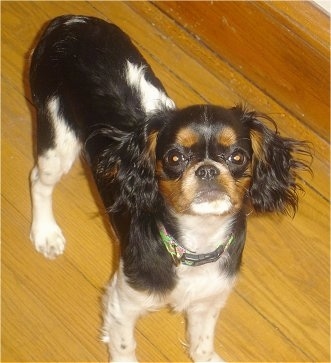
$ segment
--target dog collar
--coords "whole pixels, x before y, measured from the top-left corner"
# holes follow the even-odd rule
[[[171,256],[173,260],[175,265],[177,266],[181,263],[188,266],[199,266],[204,264],[213,262],[217,261],[228,248],[234,240],[234,235],[231,233],[228,238],[226,243],[220,244],[213,252],[202,254],[198,254],[185,248],[178,243],[171,235],[170,236],[163,225],[159,227],[159,229],[161,238],[167,250]]]

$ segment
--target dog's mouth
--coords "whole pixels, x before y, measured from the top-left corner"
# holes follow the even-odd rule
[[[211,189],[209,190],[203,190],[198,193],[194,199],[193,203],[191,204],[191,208],[194,213],[199,214],[205,214],[220,215],[229,212],[232,208],[232,203],[229,195],[224,192],[217,189]]]
[[[212,202],[219,199],[223,199],[226,195],[225,193],[217,189],[210,189],[208,190],[202,190],[199,192],[197,194],[194,200],[194,203],[199,203]]]

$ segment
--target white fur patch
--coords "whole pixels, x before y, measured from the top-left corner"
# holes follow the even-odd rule
[[[228,215],[224,216],[208,216],[208,219],[203,215],[181,215],[178,219],[181,232],[183,231],[180,237],[180,243],[186,248],[198,254],[206,253],[214,251],[220,244],[226,244],[228,237],[232,230],[233,217]]]
[[[32,223],[30,237],[34,244],[37,251],[43,254],[48,258],[54,258],[63,253],[65,245],[65,239],[60,228],[57,224],[54,217],[52,207],[52,196],[55,185],[60,180],[61,176],[69,171],[81,148],[80,143],[74,134],[68,127],[66,122],[59,114],[59,100],[54,97],[48,102],[48,110],[54,131],[55,147],[48,150],[43,154],[38,156],[38,162],[31,174],[32,217]]]
[[[147,293],[134,290],[128,283],[123,271],[123,265],[121,261],[118,271],[112,279],[107,288],[106,294],[104,298],[104,323],[102,331],[102,341],[108,344],[109,352],[113,362],[138,362],[135,353],[136,343],[134,335],[134,330],[137,319],[148,311],[155,310],[162,306],[160,299],[157,295]]]
[[[175,105],[173,101],[164,93],[147,81],[145,77],[145,66],[139,66],[127,61],[126,75],[126,79],[129,86],[133,87],[139,94],[141,101],[141,107],[147,114],[154,113],[165,108],[168,109],[174,109]]]
[[[75,17],[65,22],[65,25],[70,25],[74,23],[86,23],[86,20],[82,17]]]
[[[134,329],[137,319],[146,312],[159,309],[165,305],[169,304],[177,311],[185,311],[187,315],[189,348],[190,354],[195,362],[209,361],[216,362],[222,362],[222,360],[214,350],[214,331],[219,312],[224,305],[234,283],[234,279],[221,274],[217,262],[197,267],[191,267],[182,265],[177,268],[178,283],[175,289],[168,295],[155,294],[132,289],[127,282],[123,270],[123,266],[121,262],[119,269],[108,286],[104,301],[104,320],[102,341],[108,344],[111,361],[116,362],[137,362],[135,353],[136,343],[134,335]]]
[[[58,98],[54,97],[49,101],[48,106],[49,111],[52,119],[53,125],[55,132],[55,146],[54,153],[56,153],[60,160],[61,164],[61,172],[65,174],[69,171],[73,163],[77,157],[81,149],[81,145],[79,141],[72,130],[68,127],[67,123],[59,114],[59,102]]]
[[[230,292],[233,286],[235,279],[221,274],[219,266],[219,261],[207,264],[197,267],[188,267],[184,265],[178,266],[176,271],[178,279],[178,283],[175,289],[171,294],[170,301],[171,306],[177,311],[186,311],[190,306],[194,306],[197,300],[206,304],[211,302],[215,299],[218,300],[216,304],[219,308],[223,307]]]
[[[232,207],[232,204],[230,199],[227,195],[223,197],[225,198],[215,200],[213,201],[197,203],[193,203],[191,207],[192,211],[197,214],[204,215],[221,215],[225,213],[230,211]]]

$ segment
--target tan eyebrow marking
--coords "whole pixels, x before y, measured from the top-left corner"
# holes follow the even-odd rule
[[[190,148],[191,147],[198,142],[199,138],[199,136],[192,130],[188,128],[184,128],[180,129],[176,137],[176,142],[184,147]]]
[[[218,142],[222,145],[227,147],[233,145],[237,140],[236,134],[235,134],[234,130],[230,127],[226,127],[221,130],[218,138]]]

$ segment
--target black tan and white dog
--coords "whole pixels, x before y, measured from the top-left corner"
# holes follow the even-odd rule
[[[121,245],[121,257],[119,267],[108,287],[104,302],[103,342],[108,343],[112,361],[136,361],[134,331],[137,318],[147,312],[168,305],[176,311],[185,311],[190,355],[194,361],[222,361],[214,349],[214,328],[219,314],[235,282],[244,247],[246,231],[246,216],[252,209],[258,212],[295,212],[297,207],[297,171],[308,167],[299,156],[306,153],[306,143],[282,137],[275,131],[273,122],[267,117],[239,106],[228,109],[211,105],[196,105],[178,110],[149,65],[130,40],[117,26],[96,18],[70,15],[56,18],[49,24],[33,53],[31,64],[30,80],[33,100],[37,110],[37,163],[31,174],[33,213],[31,237],[36,249],[49,259],[64,253],[65,239],[55,220],[52,209],[52,192],[60,177],[67,173],[82,150],[93,172],[97,186]],[[271,129],[264,125],[263,120],[268,120]]]

